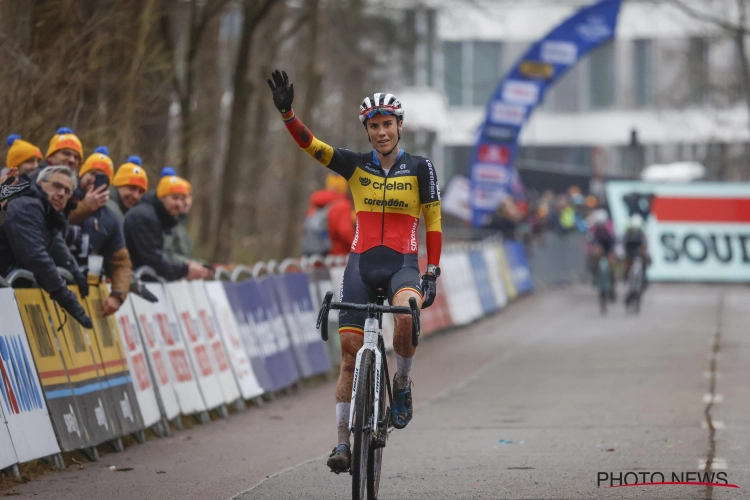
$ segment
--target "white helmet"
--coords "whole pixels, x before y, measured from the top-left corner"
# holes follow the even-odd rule
[[[601,208],[595,210],[592,215],[593,223],[596,225],[602,225],[606,224],[609,218],[607,211]]]
[[[375,114],[394,115],[400,120],[403,120],[404,111],[400,102],[393,94],[387,93],[375,93],[372,98],[368,96],[364,98],[360,106],[359,117],[363,125],[367,119],[372,118]]]
[[[642,228],[643,224],[644,221],[642,216],[638,213],[635,213],[631,215],[630,220],[630,227],[634,229],[638,229]]]

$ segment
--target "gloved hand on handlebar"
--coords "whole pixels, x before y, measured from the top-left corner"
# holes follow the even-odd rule
[[[79,302],[75,294],[66,287],[62,287],[50,294],[50,297],[58,303],[62,307],[82,325],[87,329],[91,329],[93,326],[91,319],[86,314],[82,306]]]
[[[422,280],[421,285],[423,298],[422,309],[424,309],[432,305],[436,297],[437,291],[436,283],[437,277],[433,274],[426,273],[422,276]]]
[[[271,74],[273,81],[270,79],[267,80],[273,94],[273,99],[275,107],[283,114],[289,112],[292,108],[292,104],[294,97],[294,93],[293,84],[289,84],[289,80],[287,75],[284,71],[276,70]]]

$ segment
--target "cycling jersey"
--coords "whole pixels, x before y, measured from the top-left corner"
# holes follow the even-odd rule
[[[436,172],[429,159],[412,155],[400,150],[392,168],[387,173],[379,163],[376,152],[360,154],[346,149],[334,148],[316,138],[292,111],[282,115],[287,128],[297,143],[317,161],[345,178],[352,192],[357,220],[356,233],[350,251],[360,254],[381,244],[402,254],[416,254],[418,250],[418,238],[417,234],[420,212],[424,214],[426,225],[428,263],[439,265],[442,242],[439,187]]]

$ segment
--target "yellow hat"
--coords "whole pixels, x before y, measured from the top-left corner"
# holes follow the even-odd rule
[[[157,188],[157,197],[162,198],[172,194],[181,194],[187,196],[189,195],[189,189],[187,181],[177,176],[164,176],[159,182]]]
[[[7,142],[10,147],[6,159],[6,164],[8,168],[16,168],[25,162],[35,157],[41,159],[43,158],[40,149],[29,142],[21,140],[20,134],[13,134],[8,137]]]
[[[105,146],[101,146],[95,149],[94,153],[87,158],[81,167],[78,173],[79,178],[91,170],[98,170],[106,174],[111,184],[114,173],[114,167],[113,162],[109,156],[108,148]]]
[[[344,177],[334,173],[328,173],[326,177],[326,189],[334,191],[345,194],[349,191],[349,188],[347,180]]]
[[[70,128],[64,127],[58,129],[56,133],[51,140],[47,151],[46,158],[50,158],[54,153],[63,149],[70,149],[76,151],[83,159],[83,148],[80,140],[73,132]]]
[[[148,189],[148,178],[145,170],[141,167],[142,161],[140,157],[136,156],[131,156],[125,161],[127,162],[119,167],[113,179],[113,183],[114,187],[133,186],[139,187],[145,191]]]

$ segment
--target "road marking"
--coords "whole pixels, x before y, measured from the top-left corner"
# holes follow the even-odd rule
[[[726,459],[718,458],[714,458],[711,464],[711,470],[723,470],[728,468]],[[699,462],[698,469],[702,470],[706,468],[706,459],[700,459]]]
[[[704,394],[703,399],[703,403],[706,404],[712,403],[715,404],[721,403],[725,400],[724,399],[723,395],[719,394],[716,394],[712,396],[711,394]]]
[[[723,429],[726,427],[724,422],[722,421],[716,420],[712,420],[712,423],[714,430]],[[704,420],[701,424],[701,428],[704,429],[708,429],[708,423]]]

